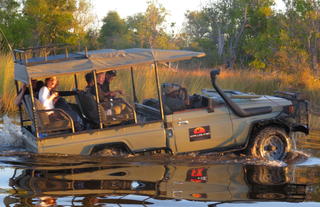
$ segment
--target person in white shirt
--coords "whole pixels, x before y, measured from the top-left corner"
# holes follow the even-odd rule
[[[57,96],[58,98],[58,93],[56,92],[52,92],[56,87],[58,82],[56,77],[45,78],[45,86],[42,87],[39,92],[39,100],[43,105],[45,109],[49,110],[54,108],[54,106]]]
[[[42,87],[39,92],[39,99],[42,104],[43,104],[44,108],[48,110],[56,108],[60,108],[61,109],[65,112],[73,119],[76,131],[80,131],[80,130],[84,129],[84,124],[79,114],[76,113],[66,101],[64,98],[60,97],[58,92],[54,92],[58,84],[58,81],[56,77],[45,78],[45,86]],[[54,117],[54,113],[52,110],[51,112],[47,112],[49,115]]]

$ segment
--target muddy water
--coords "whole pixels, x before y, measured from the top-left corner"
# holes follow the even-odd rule
[[[299,138],[298,149],[286,162],[267,162],[233,154],[217,154],[174,156],[159,155],[124,158],[107,158],[97,157],[37,155],[28,153],[23,150],[19,129],[13,118],[3,117],[0,123],[0,206],[211,206],[320,206],[320,131],[312,131],[311,136]]]

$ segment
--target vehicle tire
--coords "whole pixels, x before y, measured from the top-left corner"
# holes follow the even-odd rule
[[[291,149],[291,142],[288,135],[284,129],[276,127],[266,127],[258,132],[253,138],[251,143],[252,143],[250,148],[249,149],[249,154],[256,158],[268,160],[283,160]]]

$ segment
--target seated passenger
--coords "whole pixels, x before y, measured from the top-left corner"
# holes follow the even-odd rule
[[[101,87],[104,92],[108,94],[107,95],[111,97],[115,97],[118,93],[118,95],[123,95],[123,91],[122,90],[118,90],[112,91],[110,89],[110,83],[116,75],[117,74],[116,71],[112,70],[113,71],[107,71],[105,74],[105,80]]]
[[[105,72],[102,72],[97,74],[97,85],[99,98],[100,102],[102,102],[106,101],[110,98],[107,93],[106,93],[102,90],[102,86],[105,80]],[[96,95],[96,90],[93,82],[93,85],[91,80],[90,82],[89,78],[93,80],[93,76],[92,79],[91,77],[88,73],[86,76],[87,84],[86,91],[90,92],[92,95]],[[88,80],[87,79],[88,77]]]
[[[123,94],[121,90],[113,91],[106,91],[106,87],[105,89],[103,89],[103,85],[105,82],[106,75],[105,72],[102,72],[97,74],[97,85],[100,104],[103,110],[102,113],[102,122],[106,125],[117,123],[121,123],[119,122],[124,121],[127,119],[132,119],[133,115],[133,113],[131,109],[127,107],[129,105],[121,98],[115,98],[116,94]],[[87,85],[85,89],[85,91],[95,96],[96,94],[96,90],[93,81],[93,74],[88,72],[85,76],[86,82],[87,80]],[[107,80],[110,82],[111,78]],[[88,111],[87,114],[89,115]]]
[[[87,83],[87,85],[84,91],[87,92],[91,92],[89,91],[93,89],[90,89],[94,87],[93,73],[89,72],[91,73],[87,73],[85,76],[85,79]]]
[[[168,114],[169,114],[176,111],[185,110],[189,105],[189,98],[186,89],[177,84],[168,83],[164,83],[160,86],[162,87],[163,100],[165,107],[165,113]]]
[[[42,104],[45,109],[48,110],[54,109],[54,105],[57,100],[58,94],[57,92],[54,92],[54,90],[58,84],[57,79],[56,77],[45,78],[45,85],[40,89],[39,94],[39,100]],[[53,114],[53,112],[48,112],[48,114]]]
[[[30,90],[28,85],[24,83],[23,84],[17,96],[16,97],[14,102],[17,106],[21,104],[22,100],[24,97],[24,95],[30,95]],[[43,81],[31,80],[32,84],[32,86],[33,92],[36,98],[38,98],[38,94],[40,90],[40,88],[44,85]]]
[[[58,84],[58,81],[56,77],[45,78],[45,85],[40,89],[39,94],[39,99],[45,109],[50,110],[50,109],[59,108],[66,112],[69,116],[73,119],[75,128],[78,131],[83,129],[84,125],[83,121],[77,112],[74,111],[64,98],[59,97],[59,96],[58,92],[54,92]],[[51,111],[47,113],[53,120],[59,118],[53,113],[55,112]]]
[[[110,91],[110,87],[109,86],[110,82],[113,78],[115,75],[115,71],[112,72],[110,71],[106,72],[97,73],[97,85],[99,97],[100,102],[106,102],[115,97],[117,96],[115,95],[123,95],[123,92],[120,90]],[[85,90],[89,92],[93,95],[96,95],[96,92],[95,87],[93,81],[93,77],[92,73],[87,73],[85,77],[87,82],[87,85]]]

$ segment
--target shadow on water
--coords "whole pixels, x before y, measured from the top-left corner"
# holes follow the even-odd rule
[[[309,206],[313,204],[319,204],[320,182],[320,160],[317,145],[313,145],[319,142],[320,132],[314,131],[311,135],[300,139],[298,144],[300,151],[292,153],[293,160],[288,159],[284,162],[258,160],[233,154],[217,154],[213,153],[204,155],[193,154],[180,156],[158,155],[121,158],[50,155],[38,155],[12,149],[20,149],[20,144],[18,140],[11,142],[7,141],[5,146],[0,154],[0,202],[6,206],[126,206],[130,205],[139,206],[227,206],[242,205],[265,206],[266,202],[274,202],[278,205],[293,206],[298,203],[303,206]],[[312,157],[307,156],[302,152],[308,152]]]

